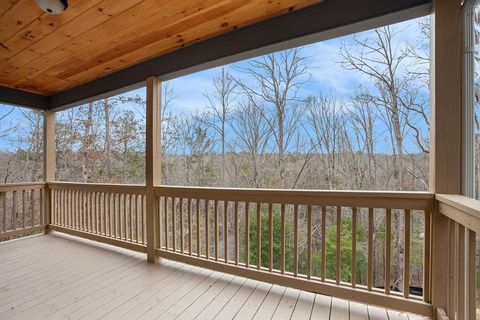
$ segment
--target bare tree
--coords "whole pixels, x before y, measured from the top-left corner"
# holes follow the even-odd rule
[[[236,84],[229,73],[228,74],[222,66],[220,75],[216,77],[212,80],[213,88],[213,92],[204,94],[209,103],[209,112],[213,119],[209,122],[214,130],[220,135],[221,147],[221,175],[222,183],[225,183],[225,176],[226,162],[225,158],[226,150],[226,133],[227,135],[226,127],[228,116],[232,108],[233,101],[235,97],[234,92]]]
[[[250,61],[248,67],[237,69],[252,81],[247,82],[240,80],[236,81],[243,94],[247,96],[250,101],[262,101],[262,108],[258,110],[259,114],[266,120],[272,131],[276,143],[278,154],[278,166],[280,187],[285,187],[285,155],[290,143],[295,136],[296,130],[300,127],[301,117],[304,113],[300,109],[303,104],[298,92],[302,85],[309,79],[308,68],[306,63],[306,59],[299,48],[295,48],[275,53],[266,55],[254,60]],[[272,111],[275,117],[269,116]],[[268,108],[273,107],[273,110]]]
[[[258,106],[252,102],[248,101],[240,104],[239,108],[235,110],[235,112],[231,120],[231,127],[236,135],[239,151],[248,154],[250,162],[245,171],[248,171],[247,185],[258,188],[264,186],[260,175],[265,171],[263,165],[269,161],[270,157],[267,152],[268,145],[272,132],[264,119],[258,116]]]
[[[322,96],[312,96],[307,99],[308,123],[312,133],[308,133],[312,146],[323,163],[326,169],[325,179],[327,183],[328,189],[336,189],[337,185],[336,179],[337,175],[337,167],[341,150],[342,141],[344,130],[344,123],[345,121],[342,107],[335,99]]]
[[[398,182],[398,189],[405,189],[404,147],[405,128],[411,124],[410,111],[414,110],[421,111],[426,105],[423,101],[415,80],[418,75],[407,72],[410,59],[410,53],[407,48],[401,47],[396,39],[399,32],[388,26],[371,31],[373,36],[362,39],[354,36],[354,45],[343,44],[340,51],[342,58],[341,64],[345,69],[359,72],[373,80],[376,90],[369,90],[367,95],[370,100],[377,108],[381,109],[380,113],[391,135],[392,149],[394,165],[394,176]]]

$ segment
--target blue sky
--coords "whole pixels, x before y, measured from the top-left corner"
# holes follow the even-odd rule
[[[371,89],[374,84],[371,79],[357,72],[345,70],[340,64],[339,50],[342,43],[349,45],[353,45],[353,35],[333,39],[302,47],[302,52],[308,59],[309,70],[311,77],[310,81],[304,85],[299,94],[300,96],[315,95],[321,94],[333,96],[339,101],[348,100],[354,93],[359,84]],[[221,67],[218,67],[170,80],[169,84],[173,89],[175,98],[170,110],[173,114],[201,112],[206,111],[208,104],[205,93],[212,91],[212,79],[219,75]],[[19,147],[17,136],[28,129],[21,111],[15,110],[10,115],[0,122],[0,134],[13,127],[17,129],[5,135],[0,135],[0,150],[13,150]],[[398,45],[403,46],[406,41],[414,42],[418,39],[419,33],[418,19],[400,23],[393,26],[395,30],[401,31],[397,36]],[[248,66],[248,60],[224,66],[228,72],[237,77],[242,77],[237,68]],[[136,95],[145,96],[145,89],[141,88],[122,95],[132,96]],[[10,106],[0,106],[0,117],[11,110]],[[117,106],[121,109],[133,109],[140,113],[140,108],[130,105]],[[371,30],[355,35],[360,38],[370,36]],[[250,80],[243,77],[244,81],[249,82]],[[377,128],[379,132],[385,129]]]

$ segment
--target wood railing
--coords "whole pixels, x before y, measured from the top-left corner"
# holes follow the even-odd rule
[[[136,185],[89,184],[56,182],[48,184],[51,195],[51,222],[50,229],[67,233],[106,243],[123,247],[142,252],[146,252],[146,192],[144,186]]]
[[[45,193],[45,183],[18,183],[14,184],[0,184],[0,241],[12,239],[19,236],[31,234],[44,231],[45,227],[44,205]]]
[[[480,231],[480,202],[460,196],[415,192],[317,191],[208,188],[154,186],[154,214],[158,223],[155,228],[157,243],[147,243],[147,187],[138,185],[86,184],[56,182],[48,183],[4,185],[0,187],[0,240],[47,229],[58,231],[146,253],[149,244],[157,256],[254,279],[410,312],[431,316],[435,298],[446,301],[445,315],[439,307],[435,314],[453,319],[473,318],[475,313],[475,275],[476,233]],[[432,250],[441,243],[445,244],[441,249],[445,261],[434,263]],[[448,285],[433,284],[438,267],[448,270],[443,279]],[[44,208],[50,208],[49,215],[44,217]]]
[[[439,241],[446,240],[447,247],[442,248],[442,259],[441,264],[434,267],[445,268],[447,276],[445,286],[439,286],[437,294],[441,297],[446,299],[446,307],[445,314],[451,319],[476,319],[476,234],[480,233],[480,201],[458,195],[436,194],[437,206],[440,222],[443,228],[437,235]],[[441,318],[444,310],[437,310],[437,318]]]
[[[156,252],[158,256],[265,281],[388,307],[427,315],[431,314],[430,297],[430,252],[431,218],[434,196],[428,193],[382,192],[349,192],[237,189],[170,187],[156,187],[155,192],[158,203],[159,224],[158,229],[160,234]],[[421,296],[411,295],[411,243],[412,219],[416,220],[415,229],[420,224],[423,235],[422,262]],[[401,244],[401,257],[395,257],[402,265],[402,284],[399,288],[392,283],[393,247],[392,236]],[[379,245],[384,251],[384,270],[374,270],[374,252]],[[364,264],[366,275],[361,280],[358,259],[360,250],[366,251],[367,260]],[[379,284],[373,276],[381,272],[384,280]],[[381,240],[375,238],[380,231],[385,236]],[[344,252],[348,247],[347,258]],[[345,248],[345,240],[349,242]]]

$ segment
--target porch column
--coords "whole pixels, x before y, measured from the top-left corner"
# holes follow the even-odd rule
[[[430,149],[430,191],[436,193],[461,194],[462,134],[462,12],[460,0],[434,0],[431,28],[431,116]],[[448,219],[434,211],[432,219],[432,303],[435,315],[437,308],[442,308],[451,316],[453,306],[449,305],[449,290],[452,283],[449,278],[454,276],[449,268],[449,258],[453,258],[449,251],[448,237],[450,230]]]
[[[44,115],[44,141],[43,139],[44,147],[44,181],[47,183],[55,181],[56,159],[55,127],[56,123],[55,112],[50,111],[46,111]],[[45,189],[44,214],[44,223],[46,226],[45,232],[48,232],[48,227],[50,223],[51,219],[51,199],[50,190],[47,185]]]
[[[146,167],[147,211],[146,215],[147,223],[147,258],[149,262],[156,262],[155,250],[159,241],[158,218],[158,204],[155,198],[154,190],[154,186],[160,185],[161,155],[160,139],[161,131],[161,126],[160,93],[161,95],[160,81],[155,77],[149,77],[146,81]]]

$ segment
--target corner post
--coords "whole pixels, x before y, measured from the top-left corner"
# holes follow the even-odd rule
[[[434,193],[461,194],[462,166],[462,37],[462,8],[459,0],[434,0],[431,24],[431,104],[430,161],[430,191]],[[431,297],[435,315],[442,309],[447,311],[448,316],[453,317],[453,308],[447,292],[454,289],[449,287],[453,275],[449,267],[449,259],[453,259],[448,251],[449,245],[450,224],[449,219],[439,213],[435,207],[432,217],[432,276],[431,280],[432,292]]]
[[[48,233],[51,220],[51,199],[51,195],[48,183],[55,181],[56,159],[56,152],[55,131],[56,123],[55,112],[49,111],[45,111],[44,118],[44,142],[44,180],[46,184],[45,190],[44,203],[44,216],[45,232]]]
[[[155,197],[154,186],[160,185],[161,151],[160,141],[161,133],[161,115],[160,96],[161,92],[160,81],[155,77],[149,77],[146,81],[146,171],[146,187],[147,201],[146,205],[147,209],[146,217],[147,221],[147,260],[152,263],[156,261],[155,249],[159,243],[158,224],[158,204]]]

